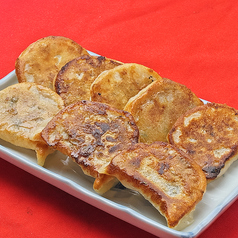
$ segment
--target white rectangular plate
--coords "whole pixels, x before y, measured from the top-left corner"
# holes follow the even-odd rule
[[[0,139],[0,157],[11,163],[49,183],[78,198],[110,214],[162,238],[168,238],[181,237],[185,238],[197,236],[219,216],[232,202],[236,200],[238,193],[238,181],[237,177],[238,171],[238,162],[234,163],[223,176],[208,185],[207,190],[201,202],[198,204],[194,213],[194,223],[182,231],[176,231],[171,229],[166,226],[166,221],[152,205],[137,193],[127,189],[117,188],[112,189],[102,196],[95,193],[92,187],[93,179],[83,174],[79,166],[70,159],[59,152],[56,152],[48,157],[44,167],[40,167],[36,162],[36,156],[34,151],[29,150],[14,146]],[[0,81],[0,91],[10,85],[17,83],[17,79],[14,70]]]

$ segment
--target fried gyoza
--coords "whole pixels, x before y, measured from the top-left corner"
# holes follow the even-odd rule
[[[106,171],[109,175],[114,176],[127,188],[138,191],[142,195],[166,218],[168,227],[179,230],[183,229],[193,221],[192,213],[199,201],[201,200],[206,189],[206,179],[204,174],[200,167],[182,152],[168,143],[162,142],[156,142],[149,145],[143,143],[139,143],[125,150],[114,157],[111,162]]]
[[[143,89],[136,95],[129,100],[124,109],[132,114],[135,120],[140,132],[140,142],[151,143],[157,141],[167,141],[167,135],[170,130],[177,119],[179,117],[188,110],[192,108],[203,104],[201,100],[189,89],[184,85],[180,84],[168,79],[163,79],[163,81],[159,80],[155,81],[145,88]]]
[[[55,79],[54,84],[54,88],[57,93],[62,97],[64,101],[66,106],[75,102],[83,100],[90,100],[90,89],[91,85],[100,73],[107,70],[114,68],[123,63],[101,56],[90,56],[86,55],[75,59],[67,63],[60,71]]]
[[[191,109],[178,119],[169,133],[169,142],[185,152],[196,162],[200,165],[206,176],[208,182],[212,181],[223,174],[234,161],[238,159],[238,111],[224,104],[208,103],[208,104]]]
[[[102,193],[110,189],[117,180],[113,177],[104,174],[103,172],[105,168],[116,154],[131,145],[138,142],[138,129],[132,116],[127,112],[113,108],[108,105],[96,102],[86,101],[81,101],[68,106],[59,112],[48,124],[42,132],[42,136],[47,143],[52,147],[71,157],[82,169],[84,173],[95,178],[94,188],[97,192]]]
[[[17,146],[35,150],[37,154],[37,160],[38,164],[43,166],[45,159],[49,153],[53,152],[41,137],[41,132],[43,129],[56,113],[61,110],[64,106],[63,100],[55,92],[50,89],[34,83],[20,83],[8,87],[0,91],[0,138]]]
[[[82,55],[88,55],[88,52],[81,46],[72,40],[68,38],[60,36],[49,36],[38,40],[27,47],[20,55],[17,59],[15,63],[15,71],[19,82],[34,82],[43,86],[53,89],[53,81],[60,69],[68,62],[73,59]]]
[[[141,90],[147,86],[151,83],[157,80],[162,80],[161,76],[153,70],[149,68],[139,64],[131,63],[127,63],[110,70],[102,72],[94,81],[91,86],[91,100],[109,104],[110,105],[116,108],[123,110],[125,106],[129,99],[137,94]]]

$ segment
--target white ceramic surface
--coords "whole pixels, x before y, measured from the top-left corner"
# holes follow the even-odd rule
[[[102,196],[99,195],[92,190],[93,179],[83,174],[80,168],[68,158],[59,152],[56,152],[48,157],[44,167],[37,166],[35,152],[33,151],[14,146],[0,139],[0,157],[47,182],[84,201],[123,220],[162,238],[189,237],[196,237],[220,215],[232,202],[236,200],[238,192],[238,181],[237,177],[238,171],[238,162],[235,162],[228,170],[226,174],[208,185],[207,190],[201,202],[198,204],[194,213],[194,223],[182,231],[176,231],[167,227],[165,219],[144,198],[137,193],[127,189],[117,188],[112,189]],[[17,83],[17,79],[14,70],[0,81],[0,90],[10,85]]]

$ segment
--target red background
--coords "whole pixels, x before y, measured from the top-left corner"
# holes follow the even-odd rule
[[[163,76],[186,85],[199,97],[210,101],[227,104],[238,109],[238,99],[237,95],[238,85],[237,79],[238,67],[238,0],[202,0],[198,1],[184,0],[162,0],[146,1],[140,0],[134,1],[128,0],[112,1],[85,1],[77,0],[65,1],[59,0],[48,1],[36,0],[28,1],[0,0],[0,79],[14,69],[14,63],[19,54],[31,43],[45,36],[52,35],[61,35],[71,38],[87,49],[99,54],[124,62],[133,62],[142,64],[153,69]],[[54,187],[1,159],[0,160],[0,237],[105,237],[154,237],[154,236],[89,205]],[[210,237],[238,237],[238,202],[236,202],[225,212],[207,229],[200,236],[201,238]]]

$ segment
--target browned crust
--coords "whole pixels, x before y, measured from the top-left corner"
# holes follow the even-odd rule
[[[222,175],[233,161],[237,159],[238,151],[238,113],[235,109],[224,104],[208,103],[208,104],[198,107],[192,109],[178,119],[169,133],[168,138],[170,143],[176,146],[184,151],[202,167],[208,181],[209,182]],[[189,126],[184,126],[184,121],[192,115],[199,115],[198,120],[196,117],[189,121]],[[175,134],[179,131],[180,136],[176,140]]]
[[[60,112],[51,120],[43,131],[42,136],[47,143],[52,147],[73,158],[83,169],[86,174],[96,178],[101,167],[96,161],[104,160],[105,164],[115,156],[115,154],[122,150],[131,144],[138,142],[138,129],[132,116],[127,112],[113,108],[108,105],[96,102],[92,102],[83,100],[79,102],[69,105]],[[62,136],[67,134],[67,139]],[[52,134],[54,137],[52,140]]]
[[[163,142],[156,142],[150,145],[140,143],[135,145],[119,154],[113,159],[108,167],[107,172],[110,175],[116,176],[123,185],[127,187],[138,191],[147,199],[166,217],[169,227],[175,228],[183,217],[193,211],[197,203],[201,200],[206,189],[206,179],[200,167],[182,152],[171,145]],[[181,190],[179,193],[174,196],[167,193],[163,187],[167,185],[168,186],[179,186]],[[151,170],[146,171],[147,168],[152,168],[158,179],[154,181],[150,177],[152,173]],[[144,166],[145,162],[148,167]],[[163,182],[161,185],[160,178]]]
[[[54,88],[57,93],[62,97],[66,105],[67,105],[83,100],[90,100],[90,89],[91,85],[99,74],[104,71],[114,68],[123,63],[101,56],[95,56],[85,55],[72,60],[62,67],[62,68],[57,75],[54,81]]]
[[[188,110],[192,108],[203,104],[201,100],[188,88],[186,86],[165,78],[162,81],[160,80],[155,81],[145,88],[140,91],[137,95],[131,98],[125,106],[124,110],[129,111],[134,117],[138,127],[140,131],[140,141],[146,143],[151,143],[157,141],[167,141],[167,135],[171,128],[178,118]]]
[[[56,75],[63,65],[64,65],[69,61],[73,59],[82,55],[88,55],[88,52],[84,48],[74,41],[68,38],[61,36],[47,36],[36,41],[29,45],[20,55],[16,60],[15,65],[15,71],[19,82],[34,82],[41,85],[46,87],[53,88],[53,81]],[[30,75],[30,80],[27,75]],[[60,59],[60,61],[57,60]]]
[[[162,80],[161,76],[152,69],[142,65],[134,63],[126,63],[115,68],[104,72],[99,75],[92,84],[90,92],[91,94],[91,100],[109,104],[110,105],[119,109],[123,110],[125,106],[129,99],[137,94],[141,90],[147,86],[151,83],[156,80]]]

